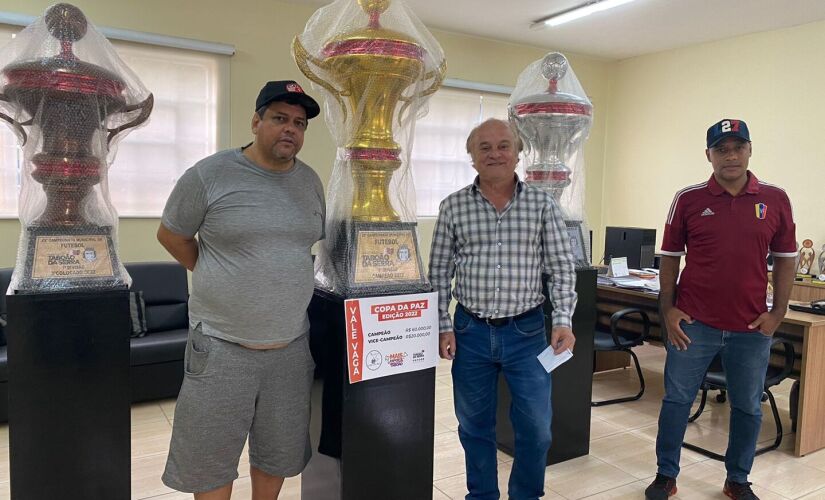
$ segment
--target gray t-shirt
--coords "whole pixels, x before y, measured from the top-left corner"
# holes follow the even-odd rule
[[[189,237],[198,234],[199,254],[193,274],[191,295],[189,300],[190,320],[193,327],[200,323],[203,333],[235,343],[262,345],[291,341],[310,330],[306,311],[314,289],[314,275],[310,249],[315,242],[324,238],[325,204],[322,184],[315,171],[297,159],[290,171],[272,172],[257,166],[245,157],[239,148],[217,153],[200,161],[182,175],[170,195],[161,222],[172,232]]]

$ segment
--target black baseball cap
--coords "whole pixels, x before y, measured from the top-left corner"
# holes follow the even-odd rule
[[[749,130],[746,123],[742,120],[730,119],[723,119],[710,127],[707,131],[707,148],[709,149],[713,147],[726,137],[737,137],[746,141],[750,142]]]
[[[311,97],[305,93],[301,86],[297,82],[290,80],[285,80],[281,81],[273,81],[267,82],[261,90],[256,100],[255,112],[275,101],[283,101],[288,103],[301,105],[305,109],[307,120],[316,117],[320,112],[319,104]]]

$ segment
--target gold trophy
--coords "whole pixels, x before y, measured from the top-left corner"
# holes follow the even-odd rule
[[[301,42],[307,32],[293,40],[293,53],[299,69],[312,81],[328,92],[333,100],[327,114],[328,124],[332,130],[344,128],[338,136],[340,170],[349,170],[352,184],[343,183],[351,195],[344,207],[335,210],[336,192],[330,186],[330,203],[329,246],[321,248],[318,265],[321,286],[346,297],[430,291],[419,254],[415,222],[404,222],[391,201],[393,175],[403,164],[403,149],[395,139],[394,127],[412,126],[411,108],[440,88],[446,69],[443,58],[436,65],[432,56],[415,37],[381,26],[380,17],[390,6],[390,0],[358,0],[358,5],[368,17],[365,27],[322,40],[316,56]],[[332,6],[353,2],[342,0]]]

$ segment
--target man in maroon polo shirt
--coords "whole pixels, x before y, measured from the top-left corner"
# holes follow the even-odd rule
[[[752,146],[747,125],[742,120],[724,119],[708,128],[706,155],[714,170],[708,181],[687,187],[676,193],[667,218],[662,245],[660,304],[667,332],[665,376],[665,393],[660,414],[656,448],[658,469],[655,480],[646,490],[646,499],[664,499],[675,493],[681,447],[691,406],[710,362],[719,353],[725,369],[731,409],[729,442],[725,461],[727,477],[722,491],[732,499],[757,499],[746,480],[752,465],[761,422],[761,398],[770,352],[771,337],[785,315],[793,281],[796,250],[794,221],[789,198],[782,189],[758,180],[748,169]],[[773,279],[774,301],[770,312],[766,305],[767,273],[766,256],[769,251],[774,257]],[[677,283],[681,256],[686,256],[686,265]]]

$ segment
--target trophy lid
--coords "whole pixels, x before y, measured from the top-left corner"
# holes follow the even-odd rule
[[[116,100],[122,99],[121,94],[126,85],[124,81],[114,73],[94,64],[79,60],[73,51],[73,43],[85,37],[88,27],[88,22],[81,10],[71,4],[55,4],[45,13],[45,23],[50,34],[60,42],[60,53],[54,56],[13,63],[1,70],[7,81],[5,92],[13,97],[17,91],[52,91],[107,96]]]
[[[322,53],[325,58],[348,55],[391,56],[420,60],[424,59],[425,50],[413,37],[401,32],[382,27],[380,23],[380,16],[390,6],[390,0],[358,0],[358,4],[369,17],[369,21],[367,26],[343,33],[332,38],[323,46]]]
[[[92,105],[93,101],[106,110],[108,124],[113,127],[129,122],[133,116],[114,113],[118,110],[145,101],[149,93],[135,74],[120,58],[110,43],[95,27],[78,7],[64,2],[49,7],[43,15],[30,24],[0,50],[0,91],[9,99],[0,103],[0,111],[25,121],[43,108],[44,99],[74,100],[78,105]]]
[[[2,69],[2,73],[7,79],[5,90],[6,94],[13,96],[20,91],[52,91],[94,95],[102,97],[108,97],[114,100],[123,100],[121,95],[126,83],[115,74],[99,66],[60,54],[52,57],[12,64]]]
[[[553,94],[549,93],[536,94],[527,96],[513,104],[513,108],[517,117],[528,115],[545,114],[579,115],[588,116],[592,116],[592,105],[587,100],[571,94],[558,92]]]
[[[572,71],[568,72],[570,63],[562,53],[553,52],[548,54],[541,60],[527,68],[519,81],[511,99],[511,107],[516,117],[539,114],[578,115],[590,116],[592,112],[592,106]]]
[[[438,42],[402,0],[336,0],[316,10],[308,21],[304,31],[293,40],[293,54],[300,70],[325,97],[325,117],[337,145],[351,149],[380,149],[380,156],[392,149],[392,158],[368,158],[372,160],[398,161],[398,151],[404,149],[403,138],[409,136],[408,124],[425,110],[427,97],[438,89],[445,73],[444,53]]]

